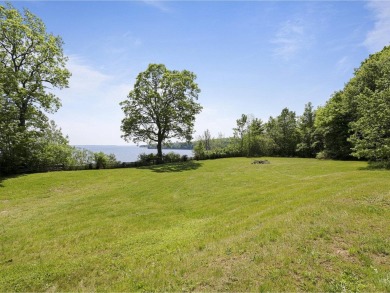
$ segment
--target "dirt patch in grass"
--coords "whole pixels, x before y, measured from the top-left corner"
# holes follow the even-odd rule
[[[351,246],[347,244],[342,238],[338,237],[334,237],[332,242],[329,246],[331,250],[331,254],[338,257],[338,258],[342,258],[343,261],[347,261],[352,263],[356,263],[358,261],[356,257],[351,254],[348,248]]]
[[[241,281],[238,271],[239,271],[241,266],[245,266],[245,263],[249,263],[250,259],[245,255],[236,255],[232,256],[221,256],[214,259],[206,265],[207,267],[207,271],[211,272],[210,278],[201,282],[196,286],[195,291],[225,291],[234,287],[234,283],[237,283]]]

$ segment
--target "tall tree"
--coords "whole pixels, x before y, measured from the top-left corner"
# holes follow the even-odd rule
[[[70,72],[64,67],[67,60],[63,53],[62,47],[63,43],[60,37],[47,33],[44,22],[27,10],[22,14],[9,3],[5,6],[0,6],[0,127],[0,164],[9,166],[24,163],[32,158],[32,153],[38,150],[34,148],[40,143],[34,143],[44,136],[44,132],[51,127],[45,113],[54,113],[60,106],[60,99],[52,93],[47,91],[48,88],[67,88]]]
[[[354,156],[358,158],[363,158],[375,161],[390,161],[390,86],[389,82],[390,78],[390,47],[385,47],[382,51],[369,56],[354,73],[354,77],[347,83],[342,91],[336,92],[326,104],[326,105],[318,110],[315,124],[317,128],[316,132],[322,137],[324,152],[327,157],[338,159],[345,159]]]
[[[325,106],[320,108],[316,111],[315,126],[316,143],[322,147],[322,153],[324,157],[332,159],[350,159],[352,145],[348,140],[350,133],[350,123],[356,120],[356,113],[350,102],[346,99],[344,91],[339,91],[334,93],[332,97],[327,102]]]
[[[350,99],[354,99],[356,106],[357,119],[350,124],[352,134],[349,140],[353,145],[352,151],[352,155],[359,158],[365,158],[374,161],[383,161],[390,162],[390,45],[381,51],[372,55],[362,63],[360,67],[355,72],[354,76],[347,84],[345,88],[346,96]]]
[[[138,75],[133,89],[129,94],[126,100],[120,103],[126,117],[122,120],[121,129],[124,134],[121,136],[127,141],[140,142],[157,143],[158,156],[162,161],[162,142],[174,138],[183,138],[190,140],[192,136],[195,119],[195,115],[201,112],[202,107],[196,101],[200,92],[199,86],[195,83],[196,75],[190,71],[184,70],[183,71],[169,70],[162,64],[150,64],[146,70]]]
[[[42,111],[52,113],[59,109],[61,104],[59,98],[52,93],[47,91],[47,87],[58,88],[63,88],[68,86],[68,80],[70,76],[70,72],[64,67],[67,60],[63,53],[62,47],[63,43],[60,37],[47,33],[43,21],[26,9],[23,16],[14,8],[9,3],[6,7],[0,5],[0,84],[3,90],[3,98],[7,99],[9,103],[16,107],[18,114],[18,123],[20,127],[26,127],[26,122],[30,122],[35,126],[38,124],[42,116]]]

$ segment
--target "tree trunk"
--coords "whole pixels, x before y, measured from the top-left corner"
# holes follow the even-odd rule
[[[158,140],[157,147],[157,164],[161,164],[162,162],[162,139],[159,138]]]
[[[24,101],[19,109],[19,127],[23,127],[24,128],[26,124],[26,115],[28,107],[28,103]]]

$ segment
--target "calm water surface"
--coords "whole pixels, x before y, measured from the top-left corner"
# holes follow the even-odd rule
[[[122,146],[100,145],[77,145],[74,147],[86,149],[95,152],[103,152],[107,154],[114,154],[119,161],[124,162],[133,162],[138,160],[138,156],[143,153],[149,154],[152,153],[158,154],[156,149],[151,149],[143,148],[135,146]],[[163,149],[163,153],[167,153],[172,152],[191,157],[193,156],[193,150],[177,150]]]

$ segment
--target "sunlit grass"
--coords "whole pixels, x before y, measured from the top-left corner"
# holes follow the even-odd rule
[[[270,165],[251,165],[252,159],[235,158],[132,169],[100,170],[35,174],[6,179],[0,182],[0,291],[180,291],[185,290],[214,291],[390,291],[390,171],[365,171],[366,163],[273,158],[268,158]]]

